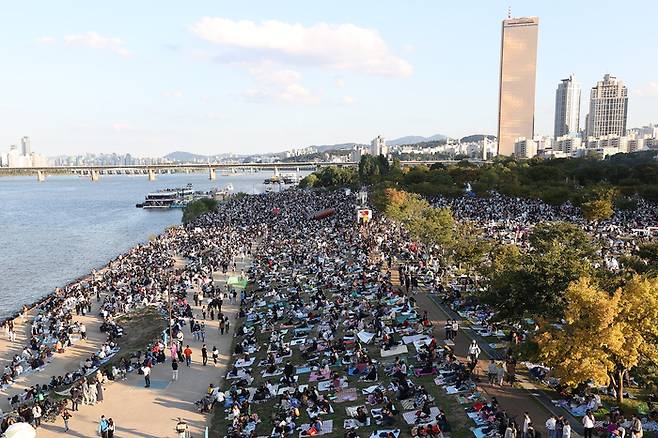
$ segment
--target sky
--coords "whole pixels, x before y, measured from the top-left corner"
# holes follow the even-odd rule
[[[658,12],[657,1],[476,0],[465,2],[437,0],[361,0],[357,1],[259,0],[244,1],[200,0],[185,2],[164,0],[116,1],[37,0],[26,2],[7,2],[3,5],[0,52],[3,64],[0,76],[0,152],[30,135],[33,150],[46,155],[110,152],[157,157],[178,149],[203,154],[232,153],[265,153],[310,145],[368,141],[378,135],[390,138],[411,135],[445,134],[454,137],[477,133],[496,134],[501,21],[511,5],[512,15],[540,17],[536,98],[536,134],[553,133],[554,92],[558,82],[573,72],[583,88],[581,126],[588,106],[589,89],[607,72],[618,77],[629,86],[629,128],[658,121],[658,37],[653,29]]]

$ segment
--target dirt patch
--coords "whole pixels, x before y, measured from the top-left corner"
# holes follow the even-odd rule
[[[158,339],[166,326],[166,318],[156,308],[150,307],[143,309],[116,320],[124,328],[124,335],[116,341],[120,347],[120,353],[110,360],[106,366],[111,366],[119,362],[123,356],[129,358],[132,353],[145,349],[147,345]]]

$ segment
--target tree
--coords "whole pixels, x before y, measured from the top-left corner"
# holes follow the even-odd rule
[[[424,243],[432,245],[450,246],[453,242],[453,234],[454,220],[451,211],[446,208],[426,208],[420,211],[420,215],[410,218],[407,225],[411,235]]]
[[[214,199],[210,198],[201,198],[188,203],[183,210],[182,223],[188,223],[192,221],[198,217],[206,213],[215,211],[218,205],[218,201]]]
[[[589,221],[598,221],[607,219],[611,217],[614,211],[612,205],[612,201],[608,199],[600,199],[586,202],[582,204],[581,209],[583,216]]]
[[[302,179],[299,184],[300,188],[312,188],[317,185],[318,181],[318,177],[315,173],[311,173]]]
[[[379,160],[375,157],[371,155],[367,154],[362,156],[359,165],[358,170],[359,178],[362,184],[373,184],[379,181],[381,173],[380,165]]]
[[[435,244],[447,246],[452,243],[454,222],[451,211],[446,208],[432,208],[426,200],[415,194],[392,188],[388,188],[383,191],[383,196],[379,191],[375,196],[375,202],[383,211],[386,216],[404,224],[412,237],[424,243],[431,245]]]
[[[636,275],[623,287],[611,294],[603,290],[588,277],[583,277],[569,286],[565,293],[567,304],[564,325],[556,329],[552,328],[540,334],[537,339],[540,357],[546,365],[552,367],[554,375],[567,385],[573,387],[591,380],[598,385],[611,385],[616,389],[618,403],[623,401],[623,377],[642,361],[658,362],[658,349],[656,345],[658,330],[655,321],[658,317],[658,278],[647,278]]]
[[[453,246],[450,248],[454,261],[459,265],[465,265],[467,269],[477,270],[481,270],[482,264],[486,254],[490,251],[490,244],[481,236],[481,232],[471,222],[465,222],[457,225],[456,236]]]
[[[593,271],[592,262],[595,256],[595,248],[587,234],[576,225],[565,223],[547,223],[536,226],[529,238],[531,248],[523,254],[510,250],[494,252],[492,256],[493,262],[489,272],[490,281],[488,289],[482,294],[482,300],[498,308],[500,318],[521,318],[529,315],[559,318],[563,314],[565,306],[564,292],[570,283]]]

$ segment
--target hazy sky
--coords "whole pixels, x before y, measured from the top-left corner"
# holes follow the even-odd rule
[[[554,91],[559,80],[574,72],[584,88],[581,106],[585,114],[590,87],[607,72],[622,78],[629,87],[629,127],[658,121],[658,37],[655,30],[658,1],[481,0],[469,2],[436,0],[222,1],[114,0],[110,2],[47,0],[3,3],[0,87],[0,151],[27,134],[32,138],[33,150],[47,154],[93,152],[129,152],[139,156],[160,155],[177,149],[200,153],[277,151],[304,145],[355,141],[366,142],[380,133],[389,139],[405,135],[496,133],[501,22],[510,4],[513,16],[540,16],[536,112],[536,132],[550,134],[553,129]]]

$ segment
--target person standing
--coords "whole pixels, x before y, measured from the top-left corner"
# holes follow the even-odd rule
[[[514,422],[510,419],[511,420],[508,420],[507,426],[504,434],[504,438],[516,438],[517,432],[516,427]]]
[[[87,331],[86,327],[84,323],[81,323],[79,328],[79,332],[82,340],[86,340],[87,338]]]
[[[145,388],[149,388],[150,386],[150,376],[151,368],[145,365],[145,366],[142,367],[142,369],[144,376],[145,384]]]
[[[566,421],[563,416],[558,416],[557,419],[555,429],[555,434],[556,438],[558,438],[562,437],[563,433],[563,429],[566,422]]]
[[[493,385],[496,381],[498,368],[496,364],[494,359],[491,359],[487,369],[488,377],[489,384]]]
[[[219,322],[219,327],[220,335],[224,335],[225,326],[225,322],[224,319],[221,319]]]
[[[219,355],[219,351],[216,346],[213,346],[212,352],[212,356],[215,367],[216,366],[218,362]]]
[[[102,403],[104,399],[104,390],[102,384],[100,380],[97,380],[96,384],[97,396],[97,401]]]
[[[37,403],[36,402],[32,408],[32,414],[34,422],[34,427],[37,428],[41,425],[42,410],[39,404]]]
[[[478,359],[481,352],[481,350],[479,346],[476,341],[477,340],[473,340],[468,350],[468,355],[471,362],[476,364]]]
[[[522,434],[523,438],[528,438],[528,434],[529,428],[532,422],[528,412],[524,412],[524,417],[522,430]]]
[[[77,411],[78,409],[81,397],[80,390],[77,386],[74,385],[71,389],[70,391],[71,397],[71,403],[72,407],[70,408],[74,411]]]
[[[186,347],[184,351],[183,351],[185,358],[186,366],[190,367],[191,363],[192,351],[189,345],[186,345]]]
[[[115,426],[114,422],[112,418],[109,418],[108,421],[108,427],[107,431],[108,431],[107,437],[109,438],[113,438],[114,436]]]
[[[548,438],[562,438],[560,437],[556,437],[556,433],[557,418],[554,416],[550,416],[547,420],[545,424],[548,434]]]
[[[178,422],[175,427],[175,429],[178,438],[186,438],[186,436],[188,429],[188,425],[180,418],[178,418]]]
[[[98,428],[98,434],[103,438],[108,438],[108,423],[104,415],[101,415]]]
[[[455,340],[458,334],[459,324],[457,320],[453,320],[452,323],[452,328],[451,333],[453,342]]]
[[[177,381],[178,379],[178,370],[179,364],[177,360],[175,358],[172,362],[172,381]]]
[[[205,366],[207,365],[208,359],[208,353],[207,349],[206,344],[203,344],[201,351],[202,355],[202,365]]]
[[[563,423],[562,429],[562,433],[561,437],[555,437],[558,438],[571,438],[571,427],[568,421],[564,420]]]
[[[68,422],[69,420],[72,416],[68,410],[68,409],[65,408],[62,414],[62,418],[64,422],[64,426],[65,430],[63,431],[68,432],[69,430],[69,424]]]
[[[595,419],[591,411],[592,410],[587,410],[586,414],[583,418],[582,422],[584,429],[583,438],[592,438],[595,425]],[[638,437],[632,437],[635,438],[640,438]]]
[[[225,327],[225,331],[227,335],[229,333],[230,325],[229,317],[227,316],[224,317]]]

